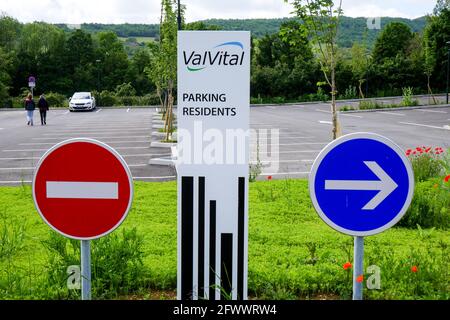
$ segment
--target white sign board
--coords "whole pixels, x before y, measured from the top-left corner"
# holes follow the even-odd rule
[[[248,188],[249,158],[250,32],[194,31],[180,31],[178,35],[178,151],[177,171],[178,175],[178,280],[177,293],[178,299],[207,299],[211,300],[228,299],[247,299]]]

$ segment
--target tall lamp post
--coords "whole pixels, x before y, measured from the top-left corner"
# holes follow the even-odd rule
[[[178,0],[178,14],[177,18],[178,26],[178,30],[182,30],[182,24],[181,13],[181,9],[180,0]]]
[[[446,104],[449,104],[449,91],[450,73],[450,41],[447,41],[446,43],[448,51],[447,71],[447,77],[446,94]]]

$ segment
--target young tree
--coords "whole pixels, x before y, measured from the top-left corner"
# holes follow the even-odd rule
[[[177,25],[176,4],[176,0],[162,0],[161,5],[160,38],[159,44],[155,44],[151,45],[152,56],[151,67],[146,69],[150,78],[157,88],[157,93],[159,96],[165,122],[164,129],[166,133],[165,141],[171,141],[173,129],[173,107],[174,99],[173,92],[176,85],[177,67]]]
[[[336,70],[338,50],[337,43],[337,36],[339,24],[339,20],[342,14],[342,0],[337,1],[337,6],[334,0],[293,0],[292,3],[295,9],[295,13],[303,22],[303,29],[310,34],[312,41],[316,48],[319,56],[319,62],[326,81],[331,89],[331,94],[332,100],[331,104],[332,120],[332,138],[335,139],[340,135],[340,129],[337,112],[336,101],[337,94],[336,75]],[[288,2],[288,0],[283,1]]]
[[[360,44],[355,42],[351,49],[351,67],[353,74],[358,78],[358,83],[359,95],[361,99],[366,99],[362,90],[362,86],[366,80],[367,73],[370,65],[370,55],[365,43]]]

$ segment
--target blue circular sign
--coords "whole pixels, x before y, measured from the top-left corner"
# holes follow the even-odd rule
[[[354,133],[342,137],[333,141],[323,149],[315,161],[312,167],[309,180],[309,188],[312,202],[320,217],[330,226],[340,232],[355,236],[366,236],[379,233],[395,225],[401,218],[408,208],[412,199],[414,188],[414,178],[411,163],[402,150],[392,141],[382,136],[371,133]]]

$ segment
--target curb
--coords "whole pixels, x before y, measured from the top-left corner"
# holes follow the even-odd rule
[[[377,112],[398,111],[406,110],[425,109],[434,109],[445,108],[450,107],[450,104],[446,104],[444,105],[421,106],[402,107],[394,108],[385,108],[375,109],[359,110],[339,111],[337,112],[340,113],[344,113],[342,114],[351,113],[358,113],[373,112]]]

